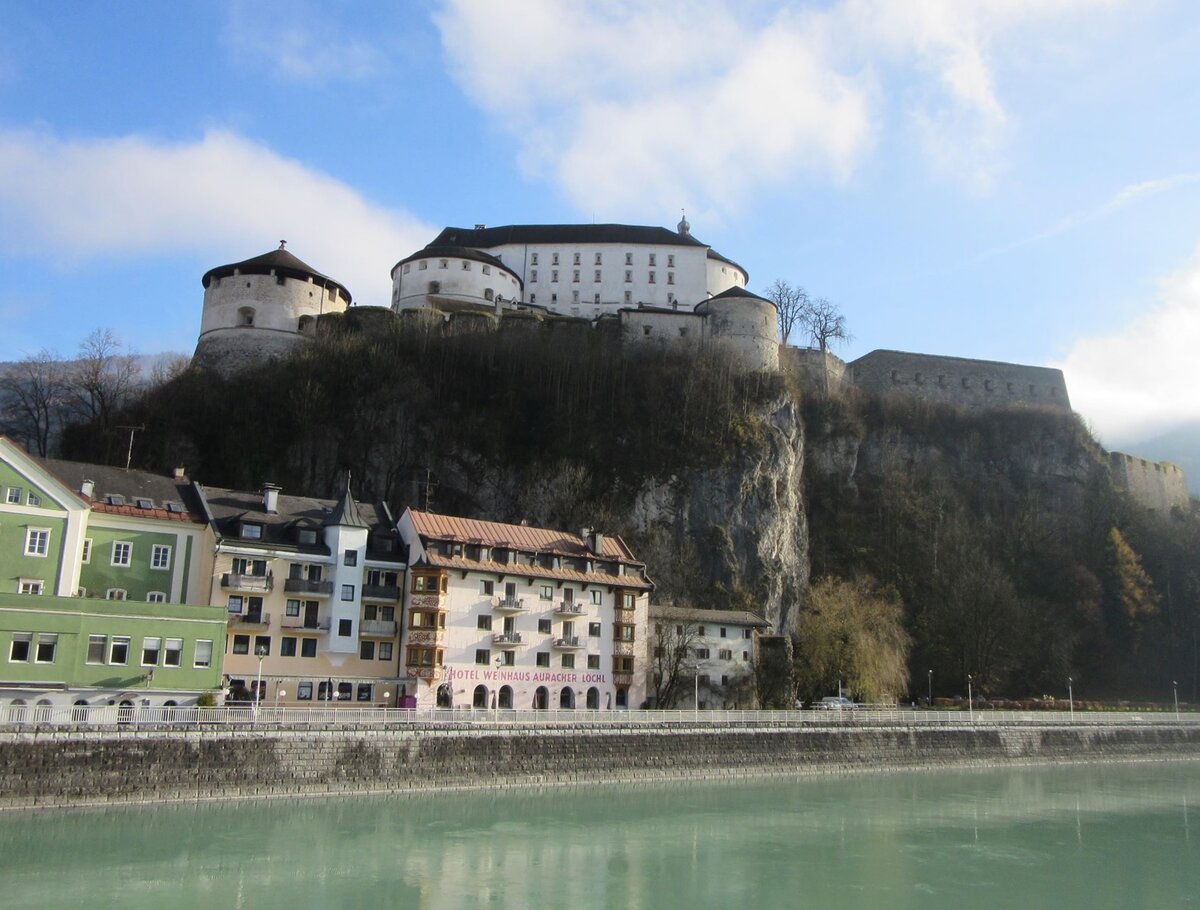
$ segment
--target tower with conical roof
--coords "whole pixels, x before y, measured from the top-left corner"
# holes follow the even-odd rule
[[[286,241],[281,241],[278,249],[240,262],[219,266],[208,271],[201,280],[205,289],[201,328],[193,362],[227,375],[285,353],[314,331],[317,319],[324,314],[344,312],[352,301],[351,295],[341,283],[315,270],[286,249]]]

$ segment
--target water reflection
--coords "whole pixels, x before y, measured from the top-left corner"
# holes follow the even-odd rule
[[[25,908],[78,906],[303,908],[622,907],[667,910],[673,907],[1008,907],[1191,907],[1200,891],[1200,854],[1191,842],[1187,805],[1200,797],[1200,763],[890,775],[548,790],[500,794],[483,791],[407,797],[280,801],[0,816],[0,889],[6,905]]]

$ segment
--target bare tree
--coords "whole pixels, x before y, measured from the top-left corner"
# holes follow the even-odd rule
[[[781,279],[777,279],[766,289],[765,296],[776,305],[778,316],[778,327],[782,344],[787,345],[791,334],[799,323],[804,324],[804,315],[809,305],[809,296],[802,286],[793,286]]]
[[[698,671],[695,654],[695,645],[699,635],[697,622],[688,618],[687,611],[675,611],[678,615],[670,618],[661,616],[656,623],[650,641],[650,660],[655,707],[674,708]]]
[[[117,411],[130,401],[138,385],[140,368],[134,355],[124,350],[117,336],[109,329],[96,329],[81,342],[78,358],[70,372],[69,389],[77,413],[80,418],[95,425],[101,433],[106,434],[112,429],[112,422]]]
[[[63,412],[66,403],[67,381],[66,369],[60,357],[44,349],[33,357],[15,364],[0,377],[0,428],[8,435],[23,442],[28,449],[45,458],[49,453],[51,444],[62,425]]]
[[[807,300],[801,320],[806,327],[813,343],[823,352],[828,351],[829,341],[849,342],[853,337],[848,330],[845,319],[835,304],[823,297]]]

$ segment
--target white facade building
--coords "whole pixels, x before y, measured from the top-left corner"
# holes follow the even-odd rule
[[[671,649],[682,649],[678,663],[680,678],[679,697],[674,706],[680,708],[721,709],[754,707],[753,675],[758,636],[770,632],[770,623],[751,612],[696,609],[656,604],[649,608],[650,645],[647,687],[652,697],[658,686],[653,673],[673,664]]]
[[[407,546],[410,572],[405,599],[404,661],[412,683],[406,690],[416,697],[416,707],[466,707],[506,709],[619,709],[640,707],[644,701],[648,605],[652,583],[623,540],[594,532],[579,534],[438,515],[408,509],[397,524],[401,540]]]
[[[593,319],[639,305],[689,311],[697,304],[732,288],[745,288],[748,278],[746,270],[693,237],[685,219],[674,232],[662,227],[612,224],[477,226],[473,229],[446,227],[427,248],[402,260],[393,268],[392,309],[495,308],[498,294],[508,306],[530,305],[557,314]]]

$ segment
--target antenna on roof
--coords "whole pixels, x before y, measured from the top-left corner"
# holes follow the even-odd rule
[[[288,241],[281,239],[279,249],[283,251],[286,247],[286,242]]]
[[[424,500],[423,507],[423,511],[427,512],[431,511],[431,507],[433,499],[433,491],[437,484],[431,478],[431,471],[427,466],[426,471],[426,478],[423,487],[423,494]]]
[[[125,470],[128,472],[130,470],[134,437],[134,434],[139,431],[144,431],[145,427],[144,426],[118,426],[117,429],[128,430],[130,434]]]

